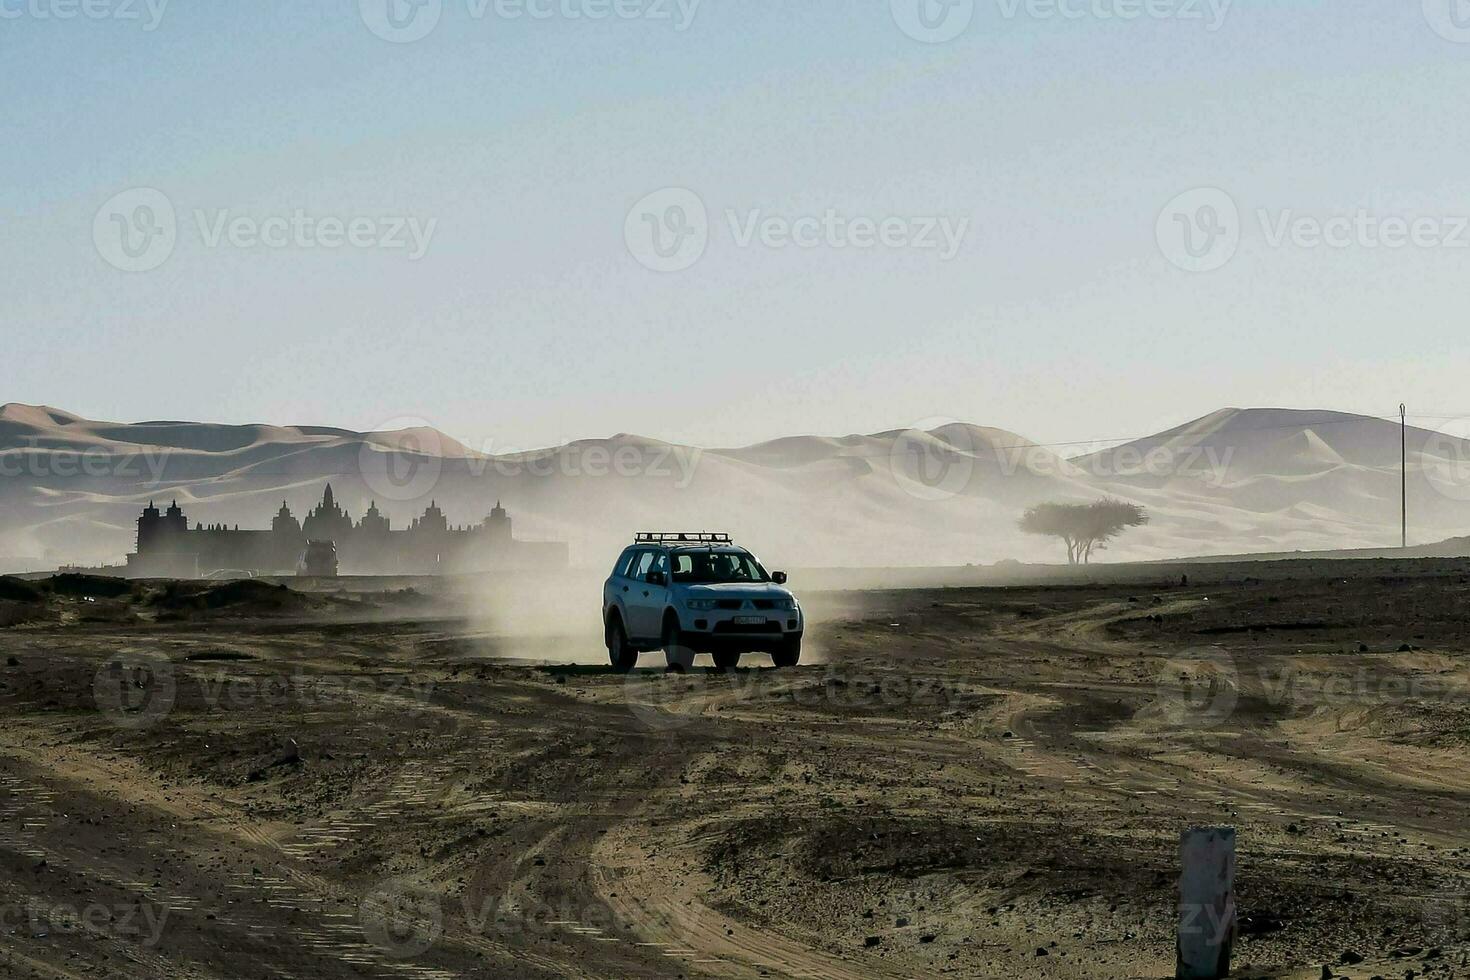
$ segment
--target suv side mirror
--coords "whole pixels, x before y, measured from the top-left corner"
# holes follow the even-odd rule
[[[648,573],[647,578],[648,584],[659,586],[663,586],[667,585],[667,577],[665,573],[661,571],[653,571]]]
[[[788,576],[786,572],[782,571],[777,571],[772,574],[772,581],[778,585],[785,585],[788,580]]]

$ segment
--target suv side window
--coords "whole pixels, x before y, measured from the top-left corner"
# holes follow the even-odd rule
[[[652,567],[648,572],[659,572],[663,573],[667,582],[669,563],[667,552],[658,552]]]
[[[639,581],[645,580],[646,576],[652,565],[654,552],[645,550],[637,553],[637,557],[630,567],[629,577]]]
[[[630,548],[621,554],[615,565],[614,572],[614,577],[627,577],[629,574],[630,567],[639,552],[637,548]]]

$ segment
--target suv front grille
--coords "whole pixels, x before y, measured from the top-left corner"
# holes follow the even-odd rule
[[[736,599],[727,599],[723,600],[718,600],[717,608],[721,610],[740,610],[743,606],[743,601]]]
[[[743,634],[760,633],[782,633],[781,623],[777,621],[769,621],[759,624],[739,624],[727,621],[714,623],[713,633],[739,633]]]

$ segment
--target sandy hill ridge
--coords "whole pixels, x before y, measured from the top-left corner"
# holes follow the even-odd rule
[[[1327,411],[1280,409],[1225,409],[1176,428],[1074,461],[1101,485],[1123,493],[1135,493],[1162,505],[1165,499],[1192,496],[1260,515],[1263,526],[1272,526],[1278,516],[1290,524],[1317,523],[1324,531],[1333,526],[1346,541],[1384,533],[1374,543],[1380,546],[1396,541],[1401,489],[1402,432],[1399,421]],[[1461,534],[1470,524],[1470,441],[1411,425],[1406,429],[1408,489],[1411,514],[1421,540]]]
[[[1085,468],[1101,461],[1105,470],[1119,458],[1146,456],[1151,452],[1212,454],[1217,458],[1228,458],[1234,475],[1264,475],[1287,477],[1317,472],[1323,464],[1377,467],[1399,466],[1401,433],[1399,421],[1327,411],[1279,409],[1231,409],[1224,409],[1181,426],[1085,457],[1077,462]],[[1426,454],[1447,459],[1459,451],[1470,451],[1470,443],[1411,425],[1407,431],[1410,456]]]
[[[10,404],[0,411],[0,556],[48,554],[62,561],[116,561],[131,548],[136,511],[149,499],[178,499],[192,521],[264,527],[283,499],[301,516],[313,505],[328,479],[354,517],[373,501],[400,527],[436,499],[454,523],[478,523],[498,499],[511,509],[520,537],[569,540],[575,560],[596,565],[636,527],[726,527],[785,565],[959,564],[1003,559],[1056,560],[1052,542],[1019,534],[1014,522],[1025,507],[1044,500],[1086,500],[1110,493],[1148,506],[1154,521],[1126,538],[1108,557],[1123,558],[1384,546],[1398,539],[1398,423],[1326,411],[1227,409],[1100,453],[1067,459],[1012,431],[957,422],[925,432],[902,429],[834,437],[798,434],[745,447],[706,450],[626,433],[515,454],[486,456],[431,428],[367,433],[322,426],[232,425],[170,421],[123,423],[89,420],[55,408]],[[1455,537],[1470,527],[1470,444],[1421,429],[1410,430],[1410,502],[1421,542]],[[76,454],[105,465],[80,471]]]

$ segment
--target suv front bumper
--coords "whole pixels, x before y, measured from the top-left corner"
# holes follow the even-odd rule
[[[800,608],[793,610],[738,611],[718,610],[683,610],[680,615],[681,643],[699,652],[733,651],[768,652],[800,640],[804,632],[804,618]]]

